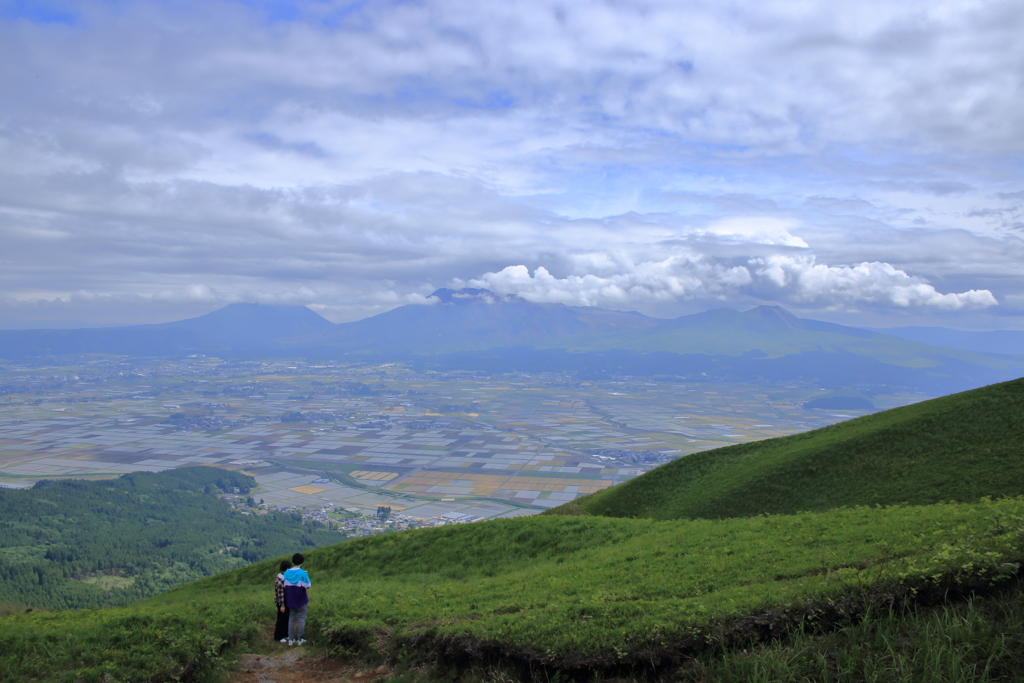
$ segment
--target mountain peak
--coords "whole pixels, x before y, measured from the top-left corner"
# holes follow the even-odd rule
[[[748,318],[759,320],[775,327],[787,327],[797,329],[806,329],[805,322],[780,306],[773,306],[761,305],[744,312],[742,315]]]
[[[305,306],[295,305],[280,305],[253,303],[232,303],[203,316],[165,324],[160,327],[184,329],[197,333],[207,340],[233,345],[247,346],[265,343],[270,340],[301,336],[335,327],[332,323]]]

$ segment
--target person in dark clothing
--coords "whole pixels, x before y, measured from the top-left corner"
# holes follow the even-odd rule
[[[286,606],[284,580],[283,573],[294,565],[288,560],[282,560],[280,564],[279,571],[274,583],[275,589],[276,621],[274,633],[274,640],[282,643],[286,643],[288,638],[289,610]]]

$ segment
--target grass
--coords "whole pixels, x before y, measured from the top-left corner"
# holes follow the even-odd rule
[[[22,605],[10,603],[0,603],[0,617],[7,616],[13,614],[20,614],[35,611],[33,608],[28,608]]]
[[[616,487],[582,498],[546,514],[579,514],[660,519],[717,518],[831,509],[840,506],[901,503],[928,504],[944,500],[975,501],[984,496],[1014,496],[1024,491],[1024,378],[878,413],[801,434],[707,451],[681,458]]]
[[[961,602],[928,608],[895,609],[889,608],[876,609],[860,621],[829,633],[802,633],[784,642],[779,640],[745,651],[728,651],[700,658],[673,672],[672,678],[683,683],[769,683],[802,683],[806,681],[835,681],[839,683],[909,683],[923,681],[938,683],[980,683],[996,681],[1021,681],[1024,675],[1020,668],[1021,654],[1024,650],[1024,586],[1019,582],[995,595],[973,596]]]
[[[722,641],[738,647],[758,644],[766,635],[792,632],[809,623],[841,625],[874,606],[941,595],[947,588],[987,587],[1014,574],[1024,553],[1024,498],[966,504],[843,509],[821,513],[726,520],[653,521],[575,517],[538,517],[398,533],[356,540],[310,552],[306,565],[313,578],[309,636],[335,653],[412,667],[425,662],[498,662],[525,670],[576,672],[661,669],[714,652]],[[44,680],[167,680],[217,665],[225,648],[255,642],[272,617],[271,561],[193,583],[127,608],[7,616],[0,620],[0,679],[15,681]]]
[[[989,595],[977,595],[960,602],[933,607],[881,608],[869,611],[861,620],[823,634],[809,630],[747,648],[722,648],[659,671],[623,671],[609,679],[622,683],[651,680],[678,683],[807,683],[815,681],[843,683],[988,683],[1024,680],[1020,667],[1020,654],[1024,649],[1024,586],[1017,581],[1008,588]],[[519,671],[498,665],[473,665],[457,671],[413,670],[392,680],[396,683],[427,683],[458,678],[466,683],[514,682],[523,679]],[[549,682],[571,680],[562,671],[540,673],[534,679]]]
[[[232,606],[183,602],[171,608],[155,608],[146,604],[120,608],[9,615],[0,619],[0,680],[10,683],[34,681],[54,681],[84,683],[121,681],[134,682],[202,679],[204,675],[223,666],[225,653],[232,645],[255,641],[259,631],[257,619],[251,605],[244,603]]]

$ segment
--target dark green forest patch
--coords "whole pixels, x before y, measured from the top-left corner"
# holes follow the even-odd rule
[[[105,481],[47,480],[23,490],[0,489],[0,602],[58,609],[123,605],[200,578],[273,557],[338,542],[346,536],[303,521],[290,514],[242,515],[232,509],[218,494],[236,489],[244,493],[256,485],[252,476],[199,465],[156,473],[136,472]]]

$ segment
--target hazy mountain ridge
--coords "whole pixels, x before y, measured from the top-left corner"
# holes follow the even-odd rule
[[[486,290],[454,290],[440,289],[430,296],[439,302],[432,305],[407,305],[360,321],[338,324],[335,329],[295,341],[304,344],[317,344],[350,352],[428,354],[509,346],[574,347],[579,340],[612,335],[623,329],[634,330],[654,329],[664,322],[638,313],[614,311],[605,309],[531,303],[517,297],[500,297]]]
[[[534,303],[480,289],[438,290],[430,297],[433,305],[407,305],[355,322],[333,324],[305,307],[234,303],[204,316],[165,324],[78,330],[0,330],[0,359],[96,353],[148,356],[197,354],[239,356],[342,358],[346,356],[371,360],[418,360],[439,367],[469,366],[489,372],[501,368],[631,374],[700,375],[742,380],[758,379],[820,381],[830,386],[897,385],[938,395],[1024,376],[1024,360],[927,345],[878,332],[797,317],[779,306],[760,306],[744,312],[723,308],[667,320],[600,308]]]
[[[303,306],[280,306],[260,304],[231,304],[199,317],[169,323],[101,328],[72,329],[0,330],[0,357],[19,358],[53,355],[104,354],[120,354],[145,356],[176,355],[190,353],[229,353],[234,351],[255,349],[272,350],[284,339],[309,334],[316,330],[334,326],[329,321]]]
[[[284,340],[311,334],[335,327],[332,323],[304,306],[253,304],[241,303],[228,305],[203,316],[149,327],[158,330],[184,330],[193,333],[205,342],[233,348],[265,347]]]
[[[1007,330],[969,331],[937,327],[911,327],[877,328],[864,328],[871,331],[894,336],[911,341],[980,353],[1008,355],[1024,355],[1024,331]]]

